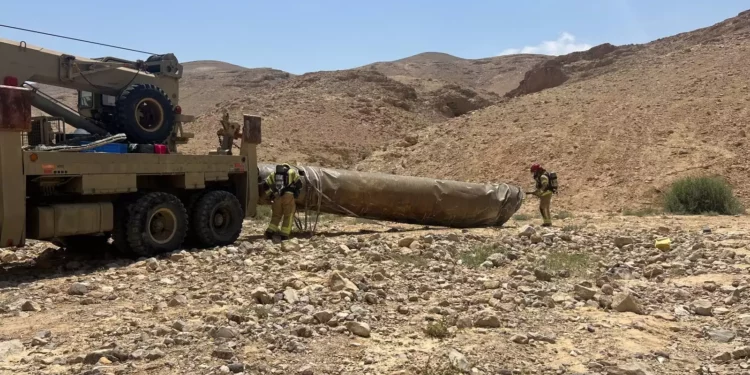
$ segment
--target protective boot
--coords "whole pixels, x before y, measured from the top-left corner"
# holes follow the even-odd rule
[[[267,230],[264,233],[265,238],[268,240],[272,240],[274,235],[274,232]]]
[[[289,238],[289,236],[284,235],[280,235],[279,238],[280,242],[283,242],[288,240]]]

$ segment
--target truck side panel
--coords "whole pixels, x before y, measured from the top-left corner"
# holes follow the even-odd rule
[[[21,161],[21,137],[20,132],[27,131],[31,126],[30,106],[31,98],[31,92],[27,89],[4,86],[0,86],[0,129],[0,247],[23,245],[25,230],[25,178],[23,174],[23,165]]]
[[[132,154],[87,153],[71,152],[30,152],[26,151],[23,158],[25,174],[29,176],[55,175],[114,174],[173,174],[196,173],[243,173],[247,170],[242,156],[216,155],[212,156],[186,155]]]
[[[94,234],[108,232],[114,228],[114,211],[112,202],[57,204],[41,207],[33,207],[29,214],[29,237],[41,240],[83,234]]]

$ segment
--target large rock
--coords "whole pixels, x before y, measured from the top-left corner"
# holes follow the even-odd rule
[[[68,294],[73,295],[84,295],[88,293],[89,292],[89,288],[87,284],[77,282],[72,284],[71,284],[68,290]]]
[[[523,79],[517,88],[506,93],[505,97],[511,98],[534,93],[561,85],[568,80],[568,76],[564,73],[561,62],[553,60],[549,60],[534,67],[526,72]]]
[[[501,326],[501,322],[498,316],[493,312],[489,310],[485,310],[476,314],[474,320],[474,326],[481,328],[498,328]]]
[[[643,308],[639,302],[634,296],[629,293],[619,293],[612,297],[612,309],[619,312],[630,312],[638,314],[644,314]]]
[[[621,248],[627,245],[633,244],[635,240],[631,237],[623,236],[617,236],[619,237],[615,237],[614,242],[615,246],[619,248]]]
[[[452,367],[462,372],[467,373],[471,371],[471,366],[466,356],[461,353],[455,349],[451,349],[448,354],[448,357]]]
[[[356,284],[346,278],[337,271],[335,271],[330,274],[328,282],[329,288],[333,291],[346,291],[354,293],[359,290]]]
[[[707,300],[698,300],[691,303],[691,308],[696,315],[705,316],[713,316],[713,306],[711,302]]]
[[[20,340],[14,339],[15,340],[4,341],[0,342],[0,360],[4,360],[8,356],[20,353],[24,350],[24,346]]]
[[[22,311],[31,312],[36,312],[41,311],[41,308],[38,303],[28,300],[22,304],[21,309]]]
[[[416,241],[416,239],[412,237],[407,237],[400,239],[398,242],[398,246],[403,248],[406,247],[406,248],[410,247],[412,243]]]
[[[731,341],[735,338],[735,332],[728,330],[724,330],[718,329],[720,330],[712,330],[708,332],[708,335],[711,340],[723,343],[727,343]]]
[[[184,295],[175,295],[168,303],[169,308],[170,307],[174,307],[183,306],[187,305],[188,301],[186,296]]]
[[[524,225],[519,229],[518,234],[519,236],[524,237],[530,237],[535,234],[536,234],[536,230],[530,225]]]
[[[319,311],[313,314],[314,318],[320,323],[323,324],[327,323],[333,318],[333,314],[331,312],[323,310],[324,311]]]
[[[234,338],[238,336],[237,332],[233,329],[229,327],[219,327],[211,332],[211,336],[217,338],[222,338],[229,339]]]
[[[606,374],[609,375],[653,375],[643,365],[634,363],[632,364],[621,365],[616,367],[610,367],[606,369]]]
[[[272,295],[268,292],[266,288],[258,287],[251,292],[251,296],[257,303],[262,304],[273,304],[274,300]]]
[[[9,263],[17,261],[19,259],[16,253],[12,251],[8,250],[4,250],[0,251],[0,262],[5,263]]]
[[[234,357],[234,353],[232,349],[227,346],[222,346],[215,348],[212,354],[215,357],[221,359],[228,360]]]
[[[348,331],[355,335],[360,337],[369,338],[371,334],[371,330],[370,326],[366,323],[358,322],[354,321],[346,322],[346,327]]]
[[[591,288],[587,287],[583,285],[578,285],[578,284],[574,286],[574,294],[577,299],[584,301],[586,301],[594,298],[598,290]]]

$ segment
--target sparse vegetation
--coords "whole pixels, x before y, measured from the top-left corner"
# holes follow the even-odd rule
[[[724,215],[731,215],[743,213],[744,209],[739,201],[733,194],[731,185],[725,180],[719,177],[687,177],[675,181],[665,195],[664,200],[664,209],[668,212],[678,214],[708,214],[712,213]]]
[[[567,225],[562,228],[562,231],[571,232],[577,231],[583,229],[584,227],[584,225],[576,224],[569,224],[571,225]]]
[[[255,306],[254,310],[255,314],[258,319],[264,319],[268,318],[269,314],[269,309],[264,306]]]
[[[563,210],[553,215],[553,218],[556,219],[561,220],[574,217],[573,216],[573,214],[569,211]]]
[[[656,208],[650,207],[643,207],[645,208],[631,209],[627,208],[622,211],[623,216],[635,216],[639,217],[652,216],[658,215],[662,212]]]
[[[486,244],[475,247],[471,251],[463,253],[460,258],[463,265],[471,268],[475,268],[485,262],[489,256],[495,253],[501,252],[502,248],[497,244]]]
[[[524,214],[517,214],[512,217],[517,221],[526,221],[531,220],[532,217],[530,215]]]
[[[437,358],[430,356],[426,361],[424,365],[416,370],[416,375],[459,375],[463,373],[459,370],[454,368],[446,358],[439,357]]]
[[[590,255],[585,253],[571,253],[559,251],[553,251],[541,261],[539,266],[543,269],[551,273],[558,273],[562,271],[568,272],[572,276],[576,276],[581,277],[586,275],[592,268],[594,261]]]
[[[392,257],[395,262],[399,264],[406,265],[411,265],[415,266],[420,267],[427,265],[428,261],[424,258],[418,255],[411,254],[405,255],[407,254],[397,254]]]
[[[429,337],[440,339],[443,339],[451,336],[451,335],[448,329],[448,324],[444,321],[439,321],[435,322],[427,323],[427,326],[423,329],[426,335]]]

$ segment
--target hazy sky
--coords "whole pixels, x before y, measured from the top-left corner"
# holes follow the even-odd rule
[[[748,0],[566,0],[460,0],[383,0],[377,1],[309,0],[305,1],[201,0],[112,1],[6,0],[0,15],[0,23],[59,34],[158,53],[174,52],[181,62],[197,60],[220,60],[248,67],[271,67],[295,73],[352,68],[377,61],[389,61],[428,51],[443,52],[466,58],[477,58],[522,52],[560,54],[607,42],[615,44],[640,43],[717,23],[750,7]],[[0,37],[16,40],[86,57],[114,56],[132,59],[145,59],[143,55],[0,28]]]

